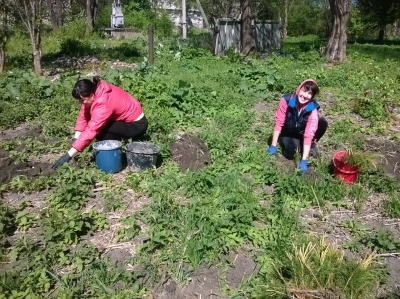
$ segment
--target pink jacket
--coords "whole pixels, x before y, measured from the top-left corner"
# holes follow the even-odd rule
[[[304,138],[303,145],[311,145],[313,139],[317,130],[318,126],[318,121],[319,119],[318,112],[315,108],[311,113],[307,121],[307,124],[304,133]],[[288,105],[285,99],[282,97],[275,115],[275,124],[274,131],[278,131],[280,132],[284,124],[286,117],[286,113]],[[296,96],[297,96],[303,84],[308,81],[316,82],[311,79],[307,79],[301,83],[296,90]],[[300,112],[301,111],[308,105],[304,105],[304,106],[300,108]]]
[[[77,131],[82,132],[78,139],[71,145],[80,152],[93,140],[106,124],[109,120],[116,121],[132,122],[140,116],[142,112],[142,108],[140,103],[128,93],[117,86],[111,84],[104,81],[100,81],[95,93],[92,105],[88,108],[82,105],[74,128]]]

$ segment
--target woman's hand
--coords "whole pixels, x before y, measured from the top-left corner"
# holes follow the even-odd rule
[[[298,167],[301,171],[303,174],[307,172],[308,169],[307,162],[308,164],[307,160],[301,160],[298,166]]]
[[[277,151],[276,146],[270,145],[266,152],[268,153],[266,154],[276,155]]]
[[[63,165],[64,163],[68,163],[71,159],[71,156],[67,153],[65,154],[56,161],[52,166],[53,169],[56,169]]]

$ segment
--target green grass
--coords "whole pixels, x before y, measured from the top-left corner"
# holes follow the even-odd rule
[[[293,291],[335,291],[350,298],[369,298],[383,272],[370,258],[360,262],[344,260],[342,252],[318,239],[308,237],[298,215],[306,207],[318,207],[321,213],[329,212],[330,207],[345,205],[350,199],[357,213],[373,192],[386,193],[390,198],[385,205],[386,216],[398,217],[394,192],[399,189],[399,182],[384,175],[380,169],[361,173],[358,184],[348,185],[332,178],[331,157],[326,155],[309,161],[318,174],[303,176],[265,153],[273,128],[273,117],[281,94],[294,91],[302,79],[315,78],[321,87],[320,101],[326,114],[334,119],[323,139],[325,148],[330,151],[350,145],[361,150],[368,135],[389,135],[390,110],[385,108],[399,103],[396,92],[400,87],[396,70],[377,45],[367,45],[376,55],[355,54],[356,45],[349,45],[349,60],[334,66],[327,65],[318,52],[321,40],[315,37],[296,38],[284,40],[283,49],[291,54],[286,56],[272,55],[262,61],[252,57],[243,62],[235,56],[215,57],[206,50],[171,40],[158,39],[165,47],[157,47],[154,66],[141,58],[146,55],[146,41],[109,41],[98,36],[88,39],[78,37],[74,40],[72,27],[63,40],[54,41],[58,36],[52,32],[44,42],[44,53],[49,58],[71,51],[79,55],[96,50],[102,59],[118,59],[139,62],[137,68],[101,69],[106,80],[120,86],[139,99],[150,122],[148,133],[162,149],[163,165],[139,174],[130,173],[120,182],[100,172],[91,159],[91,148],[86,149],[77,159],[78,167],[63,167],[56,175],[31,182],[25,177],[16,177],[9,183],[1,186],[0,191],[33,191],[49,189],[40,212],[29,214],[29,205],[12,210],[0,205],[1,240],[14,233],[12,228],[19,228],[22,236],[9,248],[2,244],[1,259],[17,263],[15,269],[0,272],[0,293],[6,295],[41,297],[49,294],[54,298],[103,298],[111,296],[137,298],[148,291],[140,283],[141,276],[156,284],[164,273],[179,283],[189,282],[192,271],[201,265],[219,264],[225,255],[246,245],[261,266],[260,273],[241,286],[244,294],[250,298],[280,298],[288,287]],[[0,146],[21,161],[51,153],[60,154],[67,150],[78,107],[69,94],[74,82],[85,74],[69,71],[53,82],[44,77],[37,77],[21,68],[0,76],[0,128],[11,128],[24,122],[41,127],[45,136],[44,141],[27,139],[0,142]],[[126,187],[152,200],[121,220],[113,238],[125,243],[138,235],[147,237],[131,262],[145,269],[133,275],[110,264],[98,250],[82,239],[83,235],[107,228],[106,213],[127,209],[123,196]],[[181,173],[176,163],[170,160],[168,145],[179,130],[195,135],[206,143],[210,151],[209,166],[198,171]],[[86,211],[85,205],[96,183],[103,186],[101,209],[96,208]],[[366,241],[359,240],[358,245],[371,243],[386,250],[394,244],[390,235],[376,234]],[[8,68],[13,68],[29,54],[17,51],[11,56]],[[351,115],[357,111],[371,126],[361,126]],[[260,102],[271,108],[261,113],[254,111],[254,105]],[[25,41],[12,38],[9,47],[13,49]],[[40,231],[38,240],[30,238],[29,233],[32,228]],[[118,281],[128,286],[123,292],[114,288]],[[373,96],[366,101],[363,96],[366,89],[372,90]],[[356,223],[345,223],[356,232],[362,231]],[[22,150],[16,150],[24,141],[30,145]],[[143,224],[148,229],[143,233],[139,224]],[[272,194],[265,191],[266,187],[273,188]]]

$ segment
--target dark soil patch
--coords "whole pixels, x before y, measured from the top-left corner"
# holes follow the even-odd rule
[[[207,147],[202,140],[190,135],[183,134],[179,136],[177,141],[171,144],[170,143],[171,156],[172,160],[178,164],[180,170],[183,172],[189,169],[195,171],[203,168],[208,165],[209,155],[209,151]]]
[[[4,130],[0,132],[0,141],[3,141],[12,140],[16,138],[33,137],[37,137],[41,135],[41,129],[37,127],[34,127],[26,125],[22,125],[14,129],[10,129]]]
[[[38,162],[27,162],[15,163],[14,159],[1,157],[0,160],[0,170],[1,168],[0,177],[0,184],[5,184],[12,180],[13,177],[21,175],[27,176],[29,178],[33,178],[43,174],[47,175],[55,171],[51,168],[51,164]],[[0,150],[1,155],[4,155],[4,151]]]
[[[25,162],[17,163],[14,159],[10,158],[8,152],[0,148],[0,184],[4,184],[9,182],[14,177],[19,175],[23,175],[29,178],[33,178],[38,176],[41,174],[49,174],[54,171],[51,168],[51,164],[39,162]],[[39,128],[26,125],[21,126],[13,129],[4,130],[0,132],[0,141],[4,141],[11,140],[18,138],[33,137],[39,137],[41,133],[41,129]],[[22,144],[16,150],[23,150],[26,145]]]
[[[386,175],[390,177],[400,179],[400,142],[396,141],[386,140],[367,140],[367,147],[373,151],[382,154],[386,159],[382,159],[381,163],[384,169]]]
[[[257,274],[259,267],[251,257],[243,253],[232,253],[227,256],[228,261],[231,265],[228,270],[219,269],[219,267],[209,267],[202,265],[191,274],[191,280],[187,285],[181,286],[179,285],[171,279],[166,280],[161,286],[154,290],[154,298],[161,299],[177,299],[200,298],[226,298],[225,290],[238,288],[241,284]]]

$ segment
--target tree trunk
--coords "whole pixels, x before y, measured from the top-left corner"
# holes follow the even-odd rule
[[[327,45],[324,51],[324,56],[330,61],[342,61],[346,59],[347,35],[347,27],[351,5],[351,0],[329,0],[331,12],[332,14],[333,24],[329,40]]]
[[[63,5],[62,0],[47,0],[46,3],[50,21],[53,27],[59,27],[63,25]]]
[[[0,3],[1,6],[0,11],[0,18],[1,16],[0,23],[1,21],[0,28],[0,73],[4,73],[5,55],[5,47],[7,42],[8,32],[8,14],[6,2],[5,0],[1,0]]]
[[[398,33],[398,21],[395,21],[392,25],[391,31],[391,35],[392,37],[396,37]]]
[[[0,49],[0,73],[3,73],[4,72],[5,56],[5,51],[3,47],[1,48]]]
[[[386,26],[384,25],[380,27],[378,37],[378,43],[382,44],[384,39],[385,29]]]
[[[253,33],[251,13],[251,0],[241,0],[241,52],[243,55],[247,55],[255,49],[255,43]]]
[[[30,34],[33,53],[33,57],[34,69],[35,73],[39,75],[42,74],[41,57],[42,57],[41,48],[41,38],[40,31],[38,28],[34,28],[32,33]]]
[[[206,15],[200,2],[200,0],[196,0],[197,5],[200,11],[203,18],[203,20],[205,23],[206,27],[209,32],[211,37],[213,37],[213,31],[212,31],[208,21],[208,19]]]
[[[89,34],[93,31],[94,27],[94,22],[92,14],[91,3],[92,5],[92,0],[86,0],[86,5],[87,23],[87,34]]]
[[[32,53],[34,65],[34,70],[36,74],[42,74],[41,59],[41,35],[43,7],[42,8],[43,0],[26,0],[20,1],[16,0],[12,0],[19,15],[29,34],[32,48]]]
[[[287,37],[287,33],[288,19],[288,14],[289,0],[285,0],[284,3],[284,20],[282,30],[282,37],[283,39]]]
[[[87,28],[87,33],[89,34],[94,30],[96,14],[97,14],[98,4],[98,0],[86,0],[86,5],[87,23],[88,27]]]
[[[91,11],[92,15],[93,24],[92,25],[94,29],[96,17],[97,15],[99,0],[92,0],[92,8],[91,6],[92,12]]]

